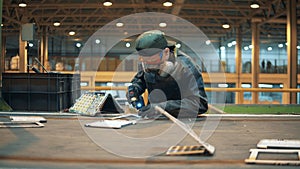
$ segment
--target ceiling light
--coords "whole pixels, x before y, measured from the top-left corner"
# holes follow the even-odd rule
[[[208,39],[205,43],[207,44],[205,45],[210,45],[211,43],[210,39],[209,41]]]
[[[96,39],[95,42],[96,44],[100,44],[101,42],[101,40],[100,39]]]
[[[167,1],[163,3],[163,6],[168,7],[170,7],[174,4],[172,2],[168,1]]]
[[[75,32],[74,31],[70,31],[69,34],[71,36],[75,35]]]
[[[55,26],[60,26],[60,22],[56,21],[52,24]]]
[[[22,0],[19,4],[19,7],[26,7],[28,5],[23,1]]]
[[[260,7],[260,5],[256,2],[252,2],[254,3],[251,3],[250,7],[253,9],[256,9]]]
[[[228,84],[218,84],[218,87],[223,88],[228,88]]]
[[[112,6],[112,2],[110,1],[105,1],[104,0],[103,5],[107,7]]]
[[[161,22],[160,24],[159,22],[159,27],[163,27],[162,28],[167,26],[167,23],[163,22]]]
[[[81,47],[81,43],[78,42],[75,44],[77,48],[80,48]]]
[[[272,47],[268,47],[267,49],[268,51],[272,51]]]
[[[230,25],[226,23],[227,24],[223,24],[222,26],[225,30],[226,29],[230,28]]]
[[[282,44],[278,44],[278,47],[281,48],[285,45]]]
[[[248,46],[244,46],[244,50],[247,50],[245,51],[249,50],[249,47]]]
[[[128,48],[132,45],[128,42],[126,42],[125,46]]]
[[[121,27],[125,25],[123,24],[125,23],[120,22],[116,23],[117,28],[118,27]]]

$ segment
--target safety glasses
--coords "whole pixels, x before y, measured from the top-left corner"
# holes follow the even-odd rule
[[[162,63],[163,51],[160,52],[154,55],[150,56],[140,56],[139,59],[142,63],[150,65],[157,65]]]

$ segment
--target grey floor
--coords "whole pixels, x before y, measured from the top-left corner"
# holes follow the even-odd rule
[[[59,168],[63,169],[74,168],[82,169],[89,168],[104,168],[108,169],[127,168],[142,168],[146,169],[155,168],[164,168],[168,169],[181,168],[226,168],[230,169],[241,168],[297,168],[298,166],[263,165],[253,164],[247,164],[243,161],[249,157],[249,149],[256,148],[256,144],[262,139],[300,139],[300,116],[281,116],[267,117],[261,116],[247,117],[223,116],[198,118],[193,125],[193,121],[189,123],[193,129],[200,137],[217,149],[212,156],[203,155],[191,156],[166,156],[165,153],[169,145],[197,145],[198,143],[183,131],[178,128],[170,121],[166,119],[142,121],[134,125],[127,126],[120,129],[113,129],[93,128],[85,127],[84,124],[99,120],[99,118],[69,116],[45,116],[47,122],[43,128],[0,128],[0,169],[8,169],[17,168],[21,169],[32,168]]]

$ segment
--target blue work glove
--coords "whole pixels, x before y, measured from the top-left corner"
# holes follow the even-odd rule
[[[154,119],[159,117],[162,114],[155,110],[155,108],[156,104],[148,104],[148,105],[143,107],[138,111],[138,115],[144,118],[150,119]]]

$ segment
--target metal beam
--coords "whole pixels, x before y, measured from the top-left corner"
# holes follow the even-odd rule
[[[288,63],[287,67],[288,71],[288,76],[289,80],[288,81],[289,85],[288,88],[297,88],[297,64],[298,60],[297,53],[297,25],[296,20],[297,16],[296,11],[296,1],[294,0],[287,0],[287,45]],[[297,97],[296,93],[291,93],[289,98],[291,104],[296,104],[297,102]]]

